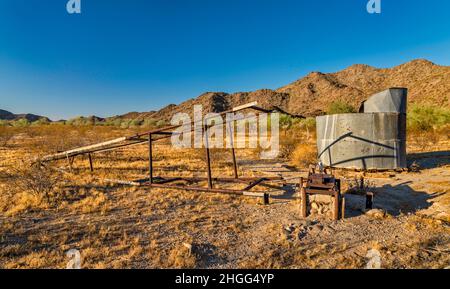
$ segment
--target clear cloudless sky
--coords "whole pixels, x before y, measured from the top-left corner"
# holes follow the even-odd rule
[[[418,58],[426,58],[440,65],[450,65],[450,0],[381,0],[382,14],[368,14],[366,8],[367,0],[81,0],[82,13],[78,15],[66,13],[66,0],[0,0],[0,108],[17,113],[27,112],[48,116],[53,119],[68,118],[83,115],[111,116],[132,111],[147,111],[160,108],[170,103],[178,103],[208,91],[238,92],[264,88],[275,89],[291,82],[312,71],[334,72],[356,63],[362,63],[380,67],[390,67]]]

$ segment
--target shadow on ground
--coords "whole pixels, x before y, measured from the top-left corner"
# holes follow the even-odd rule
[[[373,208],[378,208],[385,211],[391,215],[396,216],[403,214],[415,213],[420,210],[425,210],[432,206],[434,199],[444,194],[443,192],[430,194],[423,191],[416,191],[410,187],[410,182],[406,182],[396,185],[387,184],[373,189],[375,194]],[[346,195],[346,217],[355,217],[364,213],[366,198],[362,195]]]
[[[412,153],[407,155],[407,164],[409,168],[415,167],[420,170],[421,169],[428,169],[440,167],[450,165],[450,151],[439,151],[435,152]]]

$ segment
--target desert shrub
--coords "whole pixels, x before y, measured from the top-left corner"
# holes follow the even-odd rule
[[[372,192],[375,187],[375,186],[374,182],[363,178],[354,177],[354,178],[349,180],[347,184],[348,186],[346,193],[353,194],[361,195],[365,195],[368,192]]]
[[[144,123],[142,122],[144,121],[135,119],[130,121],[130,126],[133,127],[137,127],[142,125]]]
[[[450,124],[450,109],[436,107],[432,106],[422,105],[412,105],[409,110],[407,116],[407,123],[409,132],[424,131],[429,131],[433,129],[438,128]]]
[[[105,124],[103,125],[108,126],[121,127],[122,121],[122,119],[116,118],[118,119],[108,120],[103,123]]]
[[[40,200],[48,204],[54,204],[57,199],[57,193],[61,178],[60,173],[57,172],[45,167],[41,167],[37,165],[32,165],[25,163],[23,163],[13,168],[9,169],[10,190],[14,191],[17,193],[27,193]]]
[[[351,113],[356,113],[356,109],[351,105],[345,102],[339,101],[333,101],[329,106],[327,112],[327,114],[332,114]]]
[[[125,120],[122,120],[120,124],[120,128],[126,129],[131,127],[131,120],[127,119],[123,119]]]
[[[143,127],[155,127],[157,123],[157,120],[153,119],[145,119],[142,124]]]
[[[40,119],[31,123],[31,126],[49,125],[50,123],[48,119],[44,118],[40,118]]]
[[[2,126],[0,126],[0,147],[6,147],[11,139],[12,139],[15,133],[14,129],[10,127]]]
[[[307,128],[310,129],[315,129],[316,123],[316,119],[313,117],[307,117],[309,118],[302,119],[300,122],[301,127]]]
[[[26,127],[30,125],[30,122],[26,119],[17,119],[19,120],[12,121],[11,124],[12,126],[17,127]]]
[[[181,247],[179,248],[175,248],[170,251],[167,262],[168,262],[168,266],[172,268],[193,268],[196,266],[197,260],[195,254],[189,252],[189,250],[185,247]]]
[[[283,141],[280,145],[280,152],[278,156],[280,158],[285,159],[289,159],[292,155],[292,154],[296,147],[296,143],[294,140],[290,139],[286,141]]]
[[[308,140],[314,136],[315,136],[316,126],[316,119],[313,117],[309,117],[300,121],[298,127],[306,133],[306,139]],[[297,127],[297,126],[298,125],[294,126]]]
[[[66,123],[67,124],[75,126],[91,126],[96,124],[96,121],[94,117],[85,117],[81,116],[79,117],[73,118],[68,120]]]
[[[280,128],[287,130],[287,129],[291,128],[294,122],[294,118],[293,118],[289,115],[284,114],[280,114],[279,120],[279,124]]]
[[[164,120],[159,120],[156,124],[157,127],[163,127],[167,125],[166,121]]]
[[[315,145],[311,144],[307,144],[301,143],[296,146],[291,155],[291,163],[296,166],[301,167],[308,167],[309,165],[316,164],[317,162],[317,150]]]
[[[6,120],[0,120],[0,127],[10,126],[10,122]]]

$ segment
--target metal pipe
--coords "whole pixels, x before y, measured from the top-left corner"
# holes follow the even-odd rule
[[[333,195],[334,203],[333,219],[335,220],[339,220],[339,192],[335,191]]]
[[[302,218],[306,218],[307,216],[307,199],[306,190],[304,186],[304,182],[302,177],[300,183],[300,190],[301,208],[301,216]]]
[[[206,125],[204,126],[205,130],[205,150],[206,156],[207,170],[208,184],[208,188],[211,189],[212,189],[212,176],[211,171],[210,154],[208,138],[208,129]]]
[[[149,182],[152,183],[153,183],[153,164],[152,147],[152,135],[150,132],[148,141],[149,153]]]
[[[263,195],[268,193],[260,192],[250,192],[242,190],[225,189],[213,188],[211,189],[203,187],[182,186],[180,185],[159,184],[155,183],[152,184],[148,183],[144,183],[143,186],[148,186],[158,188],[174,189],[179,190],[196,191],[200,192],[215,193],[219,193],[235,195],[249,196],[258,197],[263,197],[265,196]]]
[[[236,159],[234,145],[234,131],[231,126],[231,125],[232,124],[228,125],[229,129],[229,133],[231,149],[232,157],[233,164],[234,176],[237,180],[238,176],[237,165]],[[232,123],[234,127],[234,119]]]
[[[260,178],[262,179],[259,179],[253,182],[249,185],[242,190],[249,190],[261,183],[267,180],[264,178]]]
[[[241,177],[238,179],[233,178],[235,177],[212,177],[213,182],[225,182],[242,183],[246,183],[258,180],[261,178],[253,177]],[[158,179],[164,180],[168,179],[172,179],[176,178],[178,180],[182,180],[196,182],[206,181],[209,178],[205,177],[158,177]],[[279,181],[284,179],[281,177],[265,177],[263,178],[267,181]],[[155,176],[154,179],[156,178]]]
[[[369,210],[373,208],[373,202],[374,194],[371,192],[367,192],[366,195],[366,204],[365,208]]]
[[[90,171],[93,172],[94,171],[92,159],[91,153],[89,153],[88,156],[90,168]]]

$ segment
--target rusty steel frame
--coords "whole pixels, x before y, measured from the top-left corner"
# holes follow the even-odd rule
[[[142,186],[147,186],[157,188],[176,189],[181,190],[205,192],[238,195],[244,196],[261,197],[265,205],[269,204],[270,195],[266,192],[251,192],[250,190],[254,187],[261,184],[266,181],[275,180],[279,180],[283,179],[279,177],[245,178],[239,178],[232,134],[230,134],[230,139],[234,176],[233,178],[213,178],[212,175],[210,150],[208,142],[208,137],[209,127],[205,125],[203,127],[205,131],[205,151],[206,161],[207,177],[191,177],[193,178],[177,176],[168,178],[162,177],[153,177],[153,149],[152,145],[153,141],[152,135],[155,133],[150,133],[148,142],[149,144],[149,180],[139,184]],[[214,183],[223,183],[222,182],[249,183],[244,189],[234,189],[214,188]],[[200,182],[207,181],[207,188],[198,186],[178,185],[168,184],[177,181],[185,181],[197,183]]]
[[[239,177],[235,151],[234,146],[234,135],[230,125],[229,139],[231,146],[230,151],[232,156],[233,168],[233,178],[216,178],[212,177],[210,148],[208,142],[208,133],[210,128],[216,125],[206,126],[206,119],[202,119],[202,125],[205,135],[205,149],[207,177],[196,177],[190,178],[177,176],[168,178],[158,177],[154,177],[153,156],[153,142],[167,138],[175,134],[180,134],[187,131],[178,132],[172,131],[184,125],[173,125],[148,131],[131,136],[118,138],[113,140],[50,155],[36,161],[42,163],[64,159],[68,159],[70,170],[72,167],[73,159],[79,155],[88,155],[89,165],[91,174],[94,170],[92,156],[93,153],[113,150],[129,146],[148,143],[148,180],[140,181],[119,181],[109,180],[123,184],[146,186],[156,188],[162,188],[204,192],[229,194],[236,195],[258,197],[262,198],[264,204],[269,204],[269,199],[270,195],[266,192],[250,192],[251,189],[266,182],[274,180],[282,180],[282,177],[257,177],[253,178]],[[222,117],[227,114],[247,109],[252,109],[261,112],[269,112],[271,111],[257,106],[257,102],[253,102],[216,114]],[[245,183],[246,187],[242,189],[235,189],[215,188],[214,183],[228,183],[226,182]],[[177,181],[184,181],[196,183],[207,180],[207,187],[168,184]],[[191,121],[189,132],[196,131],[195,125],[196,121]],[[232,123],[242,119],[233,118]],[[226,121],[225,126],[230,122]]]

